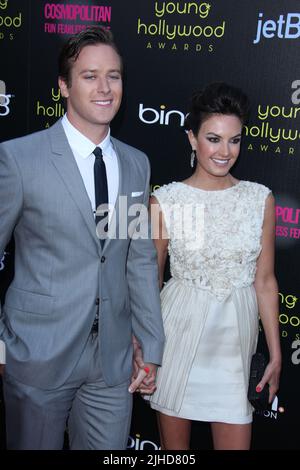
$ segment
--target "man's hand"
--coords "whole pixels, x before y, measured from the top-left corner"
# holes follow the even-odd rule
[[[140,369],[144,369],[145,365],[144,361],[143,360],[143,355],[141,347],[135,336],[132,336],[133,348],[133,378],[137,378]]]
[[[0,375],[2,376],[4,372],[4,367],[5,365],[4,364],[0,364]]]

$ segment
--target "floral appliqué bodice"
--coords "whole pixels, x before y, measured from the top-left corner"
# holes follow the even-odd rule
[[[270,192],[268,188],[260,184],[246,181],[239,181],[236,185],[224,190],[212,191],[207,191],[192,187],[184,183],[174,182],[163,186],[153,193],[160,205],[163,213],[169,238],[169,244],[170,268],[172,277],[209,291],[220,301],[225,300],[235,288],[246,287],[253,283],[256,271],[256,262],[261,250],[261,239],[265,205],[266,199]]]

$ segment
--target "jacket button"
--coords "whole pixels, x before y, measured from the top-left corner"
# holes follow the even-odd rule
[[[101,259],[101,263],[104,263],[106,258],[104,257],[106,256],[102,256]]]
[[[95,304],[98,305],[99,305],[100,301],[99,298],[96,298]]]

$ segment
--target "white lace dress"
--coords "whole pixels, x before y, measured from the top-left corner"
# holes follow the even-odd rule
[[[162,208],[169,237],[169,249],[171,277],[161,292],[162,308],[166,339],[163,361],[157,377],[157,390],[150,398],[151,407],[168,415],[203,421],[243,424],[252,422],[252,408],[247,399],[250,359],[256,347],[258,332],[258,313],[256,295],[253,285],[256,269],[256,262],[261,250],[261,239],[265,202],[270,190],[262,185],[241,180],[233,187],[218,191],[205,191],[177,182],[163,186],[153,193]]]

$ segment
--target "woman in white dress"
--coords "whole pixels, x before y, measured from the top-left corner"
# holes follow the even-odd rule
[[[250,449],[252,408],[247,399],[247,392],[251,356],[255,352],[258,334],[258,311],[261,318],[269,350],[269,362],[258,388],[262,390],[266,383],[270,385],[269,400],[271,402],[278,388],[281,363],[278,317],[278,290],[274,270],[274,199],[269,189],[262,185],[245,181],[239,181],[230,174],[230,170],[238,158],[243,124],[248,111],[248,99],[241,90],[222,83],[214,83],[193,97],[190,112],[186,120],[186,127],[192,149],[191,164],[196,163],[195,170],[191,177],[182,182],[176,182],[163,186],[152,194],[151,207],[154,241],[157,248],[161,287],[167,254],[170,258],[171,278],[162,289],[161,296],[166,342],[162,367],[158,370],[156,391],[150,398],[150,406],[157,411],[162,449],[189,449],[191,420],[210,421],[215,449]]]

